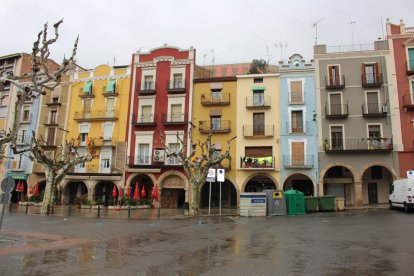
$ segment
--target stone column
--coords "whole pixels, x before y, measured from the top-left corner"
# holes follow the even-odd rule
[[[355,206],[362,206],[363,204],[363,197],[362,182],[360,181],[356,181],[354,182],[355,198]]]
[[[319,192],[318,196],[320,196],[324,195],[324,184],[322,180],[320,181],[319,182]]]

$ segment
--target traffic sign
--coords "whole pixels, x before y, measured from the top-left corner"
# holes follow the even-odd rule
[[[217,172],[217,181],[220,182],[225,182],[225,170],[223,169],[218,169]]]
[[[210,168],[208,172],[207,178],[206,181],[209,182],[215,182],[216,178],[216,170],[212,168]]]

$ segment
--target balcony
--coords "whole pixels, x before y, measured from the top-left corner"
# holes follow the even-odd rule
[[[48,126],[58,126],[58,123],[56,118],[52,119],[54,118],[48,118],[50,117],[46,116],[42,118],[42,121],[43,125]]]
[[[12,160],[7,161],[6,165],[6,169],[9,171],[21,172],[25,171],[26,167],[25,165],[26,165],[21,159],[21,161],[10,159]]]
[[[139,114],[133,114],[131,124],[135,126],[152,126],[156,125],[156,117],[154,114],[146,113],[141,113]]]
[[[414,95],[409,93],[406,93],[403,97],[403,107],[407,110],[414,110]]]
[[[231,130],[231,121],[229,120],[222,120],[218,123],[211,124],[211,121],[200,121],[199,124],[199,129],[200,133],[207,134],[211,131],[214,133],[229,133]]]
[[[244,125],[243,128],[243,136],[246,138],[270,138],[274,136],[274,125]]]
[[[413,75],[414,73],[414,60],[409,60],[407,63],[407,74],[409,75]]]
[[[326,76],[325,79],[325,88],[329,90],[343,89],[345,86],[345,79],[344,75],[339,75],[337,76]]]
[[[271,107],[271,97],[269,96],[248,96],[250,97],[246,97],[246,108],[249,109],[270,109]]]
[[[303,93],[301,92],[290,92],[289,103],[290,104],[304,104],[303,95]]]
[[[99,111],[81,112],[75,112],[74,116],[74,120],[80,122],[101,121],[114,121],[118,120],[118,111],[114,110],[97,110]]]
[[[48,106],[50,107],[51,106],[60,106],[63,104],[60,102],[52,102],[54,101],[46,103],[44,104]]]
[[[364,103],[362,106],[362,113],[363,117],[370,118],[377,118],[386,117],[388,113],[388,107],[386,104],[376,103]]]
[[[94,142],[94,146],[99,147],[110,147],[115,148],[116,146],[116,139],[113,137],[101,137],[100,139],[96,139]]]
[[[130,163],[130,166],[150,166],[151,164],[152,157],[149,155],[138,155],[134,157],[133,163]],[[132,161],[131,159],[130,161]]]
[[[186,117],[184,113],[172,113],[168,114],[163,114],[162,119],[163,124],[166,125],[180,125],[187,124],[187,122]]]
[[[348,104],[334,104],[332,105],[325,105],[325,117],[328,119],[343,119],[348,117],[349,115],[348,108]]]
[[[381,87],[383,83],[383,77],[382,73],[375,73],[370,74],[366,73],[361,75],[362,87],[367,88]]]
[[[201,97],[201,105],[206,106],[225,106],[230,104],[230,94],[228,93],[223,93],[223,92],[219,95],[211,95],[211,93],[202,94]]]
[[[119,95],[118,90],[116,86],[114,86],[113,91],[107,91],[107,87],[105,85],[102,89],[102,95],[105,97],[112,97],[117,96]]]
[[[307,133],[309,131],[308,127],[309,125],[308,121],[298,121],[294,124],[296,125],[292,125],[292,122],[286,122],[286,133],[293,135],[297,134],[298,135]]]
[[[89,91],[84,91],[84,90],[82,87],[79,92],[79,97],[83,99],[88,98],[94,98],[95,96],[95,88],[91,87]]]
[[[314,160],[314,156],[312,155],[283,155],[283,165],[285,168],[296,169],[309,169],[313,168]]]
[[[341,138],[333,139],[325,139],[324,145],[324,149],[326,153],[356,153],[360,152],[365,153],[387,153],[393,151],[393,143],[392,138],[376,138],[372,137],[370,138],[349,138],[345,139]]]
[[[275,168],[275,157],[273,156],[264,156],[262,157],[241,157],[240,160],[240,169],[245,170],[274,170]]]
[[[168,92],[168,93],[175,94],[185,93],[186,92],[185,81],[184,79],[177,79],[179,80],[169,81],[167,82]]]
[[[139,83],[138,88],[138,94],[141,95],[152,95],[156,94],[155,83],[156,82],[150,81],[146,81],[148,82]]]
[[[100,165],[96,165],[88,163],[86,163],[80,166],[76,166],[69,174],[81,174],[79,173],[86,174],[118,174],[120,173],[116,167],[112,166],[106,167],[108,166]]]
[[[179,158],[172,156],[165,156],[165,158],[164,165],[169,166],[182,166],[181,161],[180,163]]]

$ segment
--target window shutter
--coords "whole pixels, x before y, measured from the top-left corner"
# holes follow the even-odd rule
[[[374,69],[375,79],[376,83],[379,83],[379,66],[378,62],[376,63],[375,64]]]
[[[363,62],[362,67],[362,73],[363,83],[366,83],[367,79],[366,81],[366,66]]]

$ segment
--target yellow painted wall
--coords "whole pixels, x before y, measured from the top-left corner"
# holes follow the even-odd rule
[[[118,94],[115,101],[115,110],[118,120],[113,121],[114,125],[112,139],[114,145],[116,141],[125,141],[127,122],[129,98],[130,76],[130,72],[126,68],[113,70],[112,68],[106,65],[100,65],[92,71],[78,73],[78,78],[74,78],[72,89],[70,108],[67,127],[68,132],[67,137],[68,140],[72,138],[76,139],[79,135],[79,126],[82,122],[74,121],[75,112],[81,113],[83,108],[83,99],[79,95],[84,93],[83,88],[86,82],[93,81],[93,93],[95,96],[92,101],[91,113],[106,109],[106,102],[107,98],[103,94],[104,89],[108,84],[109,80],[116,79],[116,91]],[[89,121],[90,127],[88,138],[98,138],[103,136],[103,131],[102,124],[109,121]],[[87,166],[87,172],[99,172],[99,157],[91,161]],[[112,159],[114,163],[115,155],[113,150]]]
[[[210,110],[216,110],[220,109],[222,112],[221,120],[230,120],[230,127],[231,129],[229,133],[217,133],[213,135],[212,142],[222,144],[222,153],[227,149],[227,144],[226,142],[236,135],[237,119],[236,115],[237,103],[237,90],[236,92],[237,85],[236,81],[222,82],[222,94],[229,93],[230,104],[223,106],[203,106],[201,103],[203,93],[209,99],[211,91],[211,83],[215,83],[212,78],[212,82],[202,83],[194,83],[193,106],[193,113],[192,122],[196,127],[193,131],[193,141],[204,141],[208,135],[199,132],[199,121],[210,121]],[[231,148],[230,153],[232,157],[231,162],[231,170],[226,169],[225,177],[231,181],[235,186],[238,193],[240,192],[236,182],[236,159],[238,159],[236,155],[236,140],[231,141]],[[222,164],[227,167],[229,161],[225,160]],[[200,154],[200,150],[195,154]]]
[[[280,122],[280,99],[279,78],[278,74],[262,74],[258,75],[248,75],[238,76],[237,83],[237,147],[236,154],[238,158],[236,159],[237,175],[237,182],[242,192],[249,179],[257,175],[266,175],[275,182],[277,189],[283,189],[280,179]],[[258,169],[252,170],[248,170],[241,168],[240,157],[245,157],[245,147],[251,147],[272,146],[275,165],[275,170],[262,170]],[[253,112],[265,112],[265,125],[274,125],[273,137],[260,139],[252,138],[244,138],[243,126],[248,125],[253,125]],[[252,86],[265,86],[264,97],[270,96],[270,109],[259,109],[251,110],[246,108],[246,98],[253,96]],[[263,78],[263,83],[254,83],[254,77]]]

